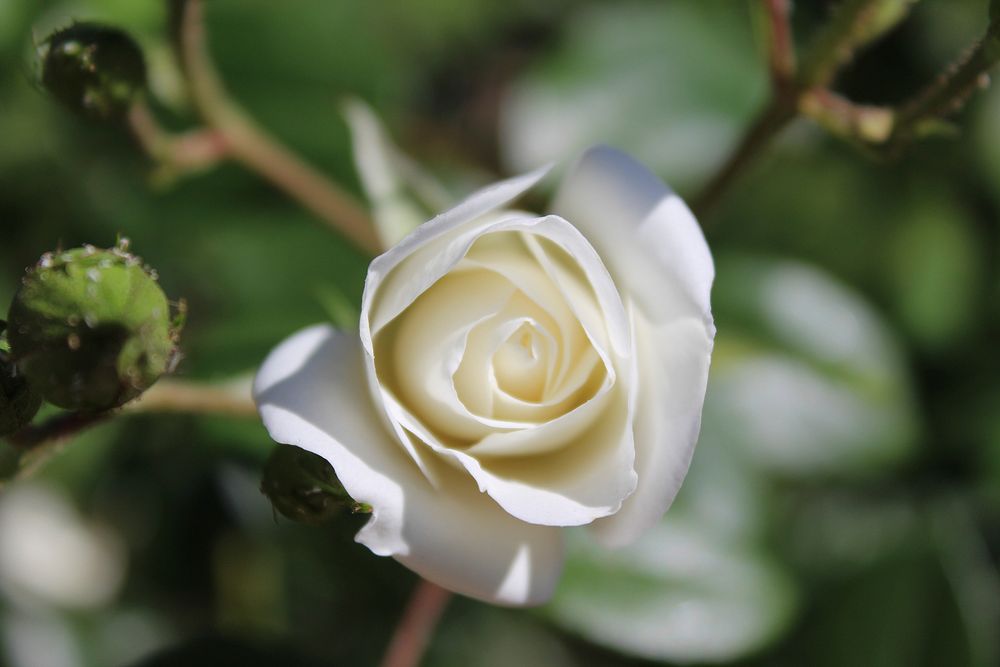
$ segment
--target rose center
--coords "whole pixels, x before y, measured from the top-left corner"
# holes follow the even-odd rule
[[[543,398],[546,385],[547,371],[546,356],[550,353],[545,339],[531,323],[524,323],[498,348],[492,359],[492,368],[498,387],[511,396],[527,402],[537,402]]]

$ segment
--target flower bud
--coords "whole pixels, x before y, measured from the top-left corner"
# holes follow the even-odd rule
[[[16,367],[3,352],[0,352],[0,438],[18,431],[29,423],[40,408],[42,401],[41,396],[32,389],[24,377],[17,371]]]
[[[152,271],[144,267],[140,259],[128,253],[126,240],[112,250],[101,250],[88,246],[56,254],[48,253],[27,274],[15,296],[8,319],[8,337],[13,361],[44,399],[62,408],[93,412],[117,407],[141,394],[166,372],[175,354],[175,332],[171,331],[170,306]]]
[[[128,34],[116,28],[91,23],[77,23],[52,34],[39,46],[38,52],[41,63],[41,84],[55,97],[70,109],[91,119],[104,121],[120,119],[128,109],[133,99],[146,86],[146,69],[142,52]]]
[[[277,511],[290,520],[311,525],[322,525],[335,517],[347,506],[355,512],[371,511],[367,507],[354,501],[343,488],[332,466],[324,458],[295,446],[279,445],[274,450],[265,464],[261,486],[261,492],[268,497]]]

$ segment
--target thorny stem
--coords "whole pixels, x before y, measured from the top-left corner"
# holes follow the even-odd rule
[[[989,84],[988,72],[1000,62],[1000,17],[991,22],[984,38],[948,68],[922,92],[900,107],[896,115],[896,122],[890,143],[892,152],[897,153],[921,133],[926,122],[946,117],[960,110],[977,90]]]
[[[380,666],[385,667],[415,667],[419,664],[431,637],[451,597],[450,592],[426,580],[420,579],[397,626]]]
[[[830,84],[839,70],[852,59],[856,50],[868,37],[862,27],[869,20],[878,0],[845,0],[836,9],[831,19],[816,38],[809,51],[803,59],[799,77],[802,88],[824,87]]]
[[[380,248],[371,220],[364,209],[353,197],[273,139],[262,129],[230,98],[216,72],[208,52],[202,0],[174,0],[178,11],[177,38],[180,58],[196,108],[206,124],[222,136],[231,157],[264,178],[296,200],[322,220],[345,235],[360,248],[371,254],[379,254]]]
[[[858,145],[873,155],[897,155],[913,140],[927,130],[928,124],[957,111],[977,89],[988,84],[987,72],[1000,61],[1000,18],[993,18],[985,37],[922,93],[898,109],[857,104],[831,91],[829,86],[840,69],[854,57],[855,52],[882,34],[905,15],[914,0],[898,0],[895,4],[877,0],[844,0],[801,61],[797,71],[790,21],[790,0],[760,0],[767,17],[770,68],[772,84],[771,100],[706,187],[693,201],[694,212],[703,219],[738,178],[761,153],[766,145],[800,114],[810,117],[833,134]]]

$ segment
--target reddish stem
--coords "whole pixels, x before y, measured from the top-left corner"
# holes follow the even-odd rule
[[[395,630],[380,667],[416,667],[423,656],[432,634],[446,607],[451,596],[450,592],[426,580],[420,580],[416,587],[400,621]]]
[[[765,7],[768,18],[770,36],[769,45],[769,55],[772,80],[775,88],[786,86],[794,79],[796,68],[796,58],[790,20],[791,8],[791,0],[765,0]]]

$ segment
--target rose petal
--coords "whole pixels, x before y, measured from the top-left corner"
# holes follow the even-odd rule
[[[655,322],[664,322],[678,316],[699,314],[713,331],[709,297],[714,275],[713,261],[699,225],[684,202],[641,164],[624,153],[607,147],[597,147],[587,152],[570,172],[560,187],[552,211],[571,221],[594,246],[622,291],[633,299],[649,319]]]
[[[594,523],[594,531],[610,544],[623,544],[633,540],[667,511],[686,473],[698,434],[714,333],[709,297],[715,267],[699,226],[683,201],[642,165],[614,148],[600,147],[588,151],[563,182],[552,210],[570,219],[594,245],[633,308],[639,375],[639,393],[635,419],[637,488],[617,514]]]
[[[430,461],[447,492],[438,493],[383,427],[366,391],[361,346],[355,333],[338,333],[328,326],[316,326],[297,333],[276,348],[262,366],[255,381],[254,393],[264,424],[275,441],[296,445],[328,459],[350,496],[373,507],[373,516],[355,538],[379,555],[390,555],[426,578],[452,590],[498,604],[522,605],[543,603],[552,593],[561,569],[562,549],[559,530],[521,523],[500,509],[491,499],[477,492],[472,482],[440,462]]]
[[[536,184],[550,169],[546,167],[528,174],[496,183],[475,193],[456,206],[420,226],[398,244],[374,260],[369,267],[362,302],[361,335],[366,348],[371,353],[371,336],[400,313],[433,283],[447,272],[468,250],[468,238],[457,239],[466,224],[477,220],[519,196]],[[389,283],[383,289],[383,282]]]
[[[490,320],[510,299],[516,288],[501,277],[482,269],[447,275],[433,285],[375,339],[376,368],[381,384],[389,388],[415,412],[421,416],[427,426],[443,436],[471,441],[477,440],[492,430],[468,410],[455,393],[452,377],[462,362],[471,330],[481,322]],[[488,384],[488,377],[484,374],[478,379],[483,385]]]
[[[687,472],[699,433],[713,341],[702,320],[695,317],[678,320],[666,325],[651,324],[642,314],[634,313],[637,355],[642,367],[640,371],[641,383],[633,422],[636,453],[635,467],[639,475],[636,489],[615,515],[596,521],[590,528],[608,546],[621,546],[631,543],[661,518],[673,501]]]
[[[505,433],[496,433],[469,449],[450,448],[389,393],[383,393],[384,404],[391,417],[443,458],[449,458],[459,463],[478,484],[480,489],[491,496],[508,513],[528,523],[552,526],[583,525],[615,513],[636,487],[636,474],[632,467],[635,455],[627,392],[611,388],[600,392],[587,403],[561,418],[536,427]],[[487,456],[482,450],[487,442],[501,455]],[[505,449],[520,448],[523,456],[512,455]]]

